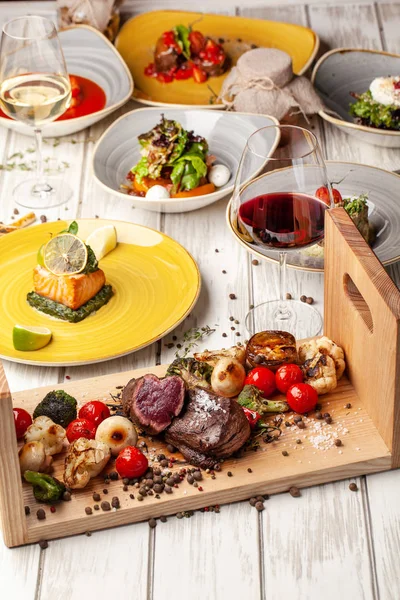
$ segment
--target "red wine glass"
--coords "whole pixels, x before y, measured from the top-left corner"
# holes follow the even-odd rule
[[[286,125],[261,128],[249,137],[242,156],[236,179],[234,192],[230,206],[229,218],[234,230],[250,251],[266,256],[272,251],[277,253],[279,260],[279,299],[262,303],[250,311],[246,318],[246,326],[250,333],[263,330],[274,330],[287,331],[298,337],[309,337],[320,334],[322,327],[322,317],[315,308],[305,303],[286,299],[286,258],[288,252],[309,247],[323,240],[325,211],[333,204],[332,195],[325,165],[317,139],[312,132],[300,127]]]

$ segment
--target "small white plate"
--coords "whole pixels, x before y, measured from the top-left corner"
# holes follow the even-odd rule
[[[43,137],[60,137],[72,134],[92,125],[111,113],[128,101],[133,93],[133,82],[131,74],[122,58],[112,44],[98,31],[90,26],[80,25],[63,30],[58,33],[65,59],[68,73],[80,76],[90,79],[102,87],[106,95],[106,105],[102,110],[80,117],[53,122],[43,128]],[[0,125],[25,135],[33,136],[33,128],[16,120],[0,117]]]
[[[260,128],[279,124],[275,118],[269,116],[231,112],[214,111],[191,109],[148,108],[135,110],[122,116],[107,129],[97,143],[93,155],[93,171],[95,179],[105,190],[116,196],[128,199],[133,206],[155,212],[174,213],[192,211],[208,205],[232,193],[236,174],[245,145],[250,135]],[[209,145],[210,154],[216,156],[216,163],[222,163],[230,169],[231,177],[227,184],[210,194],[185,198],[171,198],[163,201],[153,200],[127,194],[120,186],[126,183],[127,174],[140,158],[140,146],[138,140],[139,135],[152,129],[160,120],[162,113],[168,119],[176,120],[186,129],[204,137]],[[270,137],[263,142],[264,146],[260,150],[260,156],[268,156],[274,152],[279,136],[275,130],[271,130]],[[260,164],[255,166],[255,173],[263,167],[265,160],[260,157]]]

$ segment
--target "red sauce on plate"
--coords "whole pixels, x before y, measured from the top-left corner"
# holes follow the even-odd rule
[[[70,106],[63,115],[60,116],[56,121],[64,120],[88,115],[102,110],[106,104],[106,95],[103,89],[92,80],[76,75],[70,75],[72,97]],[[11,119],[11,118],[0,109],[0,117]]]

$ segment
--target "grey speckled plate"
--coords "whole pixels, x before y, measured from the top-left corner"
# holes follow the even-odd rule
[[[368,193],[369,218],[376,230],[376,240],[372,248],[381,262],[386,265],[400,260],[400,176],[382,169],[361,164],[335,161],[326,161],[330,183],[341,182],[334,185],[341,193],[343,197],[347,197],[364,193]],[[323,257],[308,256],[309,249],[298,251],[290,251],[287,255],[288,266],[297,269],[311,271],[323,271],[324,263]],[[235,237],[247,250],[261,258],[273,262],[277,262],[278,254],[274,252],[269,252],[265,255],[259,252],[255,244],[248,244],[243,242],[229,220],[228,216],[228,224]],[[285,175],[275,173],[281,177]],[[229,204],[227,213],[229,216]]]
[[[326,105],[327,109],[319,113],[322,118],[338,127],[346,133],[350,134],[367,143],[387,147],[400,148],[400,131],[393,131],[358,125],[349,113],[349,105],[353,100],[349,92],[363,93],[368,90],[373,78],[391,75],[400,75],[400,55],[380,51],[370,50],[341,48],[330,51],[321,57],[314,68],[312,75],[312,82]]]

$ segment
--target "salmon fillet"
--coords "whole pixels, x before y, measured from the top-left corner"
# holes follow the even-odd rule
[[[98,293],[105,283],[105,273],[100,269],[88,274],[81,274],[66,276],[57,276],[52,274],[45,268],[38,265],[34,270],[33,280],[35,292],[40,295],[62,304],[74,310],[79,308]]]

